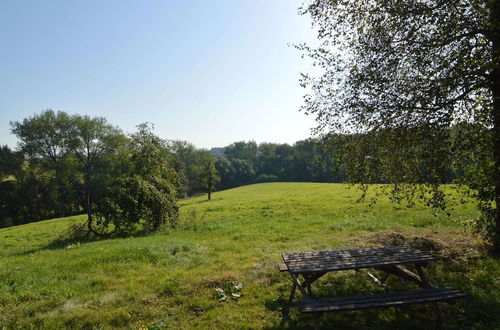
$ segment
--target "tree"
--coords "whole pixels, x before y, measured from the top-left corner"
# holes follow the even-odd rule
[[[226,189],[238,186],[235,184],[234,172],[234,168],[229,160],[224,156],[220,156],[215,158],[216,159],[214,164],[220,176],[221,180],[219,186],[222,189]]]
[[[251,141],[247,142],[243,141],[238,141],[240,142],[235,142],[228,146],[224,150],[224,154],[229,160],[235,159],[239,159],[246,160],[252,163],[256,160],[257,152],[258,147],[255,141]]]
[[[79,162],[83,173],[84,195],[83,202],[85,211],[87,214],[87,224],[89,231],[93,231],[93,219],[92,214],[93,202],[92,195],[93,177],[96,173],[96,168],[99,161],[102,161],[105,156],[115,153],[118,148],[126,144],[126,138],[120,130],[107,123],[106,119],[101,117],[96,117],[92,118],[88,116],[75,115],[71,117],[71,148]]]
[[[108,232],[100,233],[91,228],[92,232],[100,235],[114,233],[123,235],[131,233],[135,230],[140,228],[150,231],[158,230],[162,225],[168,223],[173,226],[178,223],[179,209],[176,198],[177,194],[175,189],[176,173],[170,165],[173,157],[165,141],[153,134],[151,125],[145,123],[138,126],[138,131],[130,136],[129,149],[130,157],[129,161],[131,166],[130,172],[123,176],[116,179],[109,190],[107,195],[99,205],[96,212],[96,222]]]
[[[305,98],[304,111],[317,117],[318,124],[317,133],[331,133],[345,142],[340,159],[353,182],[364,183],[374,178],[373,173],[383,176],[383,180],[392,183],[392,193],[398,197],[410,199],[414,196],[420,196],[436,207],[445,207],[445,195],[439,185],[444,182],[443,171],[446,166],[461,166],[463,175],[460,179],[478,200],[485,224],[489,227],[494,249],[500,252],[500,2],[496,0],[383,0],[379,1],[313,0],[303,6],[302,13],[310,15],[318,31],[318,37],[321,42],[319,47],[299,46],[324,70],[320,76],[302,75],[301,84],[312,90]]]
[[[208,196],[208,200],[211,200],[211,193],[217,183],[220,182],[220,177],[216,168],[214,162],[213,158],[207,158],[201,170],[200,174],[203,185],[207,190]]]
[[[0,147],[0,182],[9,177],[10,176],[15,176],[21,169],[22,164],[24,160],[22,153],[13,151],[6,145]]]
[[[255,177],[254,167],[250,161],[239,159],[234,159],[231,161],[231,165],[233,172],[232,171],[234,182],[234,186],[238,186],[245,185],[252,183]]]
[[[255,172],[251,163],[245,160],[238,159],[228,160],[225,156],[220,156],[215,158],[215,166],[220,177],[220,181],[219,188],[226,189],[249,184],[255,179]]]
[[[57,198],[59,201],[59,216],[65,216],[67,212],[67,191],[65,191],[73,176],[72,170],[68,161],[68,157],[71,147],[71,141],[72,137],[70,133],[71,123],[71,118],[67,113],[59,111],[57,113],[50,109],[48,109],[39,114],[25,119],[21,122],[10,122],[11,130],[20,140],[19,144],[21,151],[48,171],[53,171],[55,174],[54,183],[57,187]]]
[[[174,167],[181,177],[181,180],[184,186],[183,188],[182,186],[180,192],[182,197],[203,191],[203,185],[200,179],[199,170],[203,165],[206,158],[210,157],[209,151],[204,149],[198,149],[191,143],[184,141],[180,141],[169,141],[169,148],[177,158],[174,161]]]

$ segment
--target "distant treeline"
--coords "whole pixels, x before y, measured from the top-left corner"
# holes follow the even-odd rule
[[[132,138],[134,134],[126,135],[118,128],[111,125],[103,118],[74,115],[48,110],[22,121],[11,123],[12,133],[18,137],[20,145],[14,150],[7,146],[0,147],[0,227],[4,227],[47,219],[84,213],[105,198],[108,188],[117,179],[130,173],[138,160],[132,159],[134,144]],[[280,181],[323,182],[337,182],[346,180],[341,176],[332,176],[333,159],[315,139],[306,139],[293,145],[272,143],[236,142],[223,148],[201,149],[186,141],[162,140],[161,147],[163,151],[162,161],[166,162],[163,176],[175,187],[178,199],[206,192],[203,177],[204,164],[209,160],[213,161],[220,177],[216,189],[221,190],[254,183]]]

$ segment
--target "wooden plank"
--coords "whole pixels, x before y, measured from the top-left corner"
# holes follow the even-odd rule
[[[368,275],[374,282],[383,287],[385,287],[385,284],[373,274],[371,272],[367,272]]]
[[[298,303],[298,306],[305,306],[321,308],[341,309],[357,307],[364,307],[377,306],[382,307],[388,304],[413,303],[414,302],[430,302],[452,300],[463,298],[467,295],[461,292],[454,292],[454,293],[430,295],[411,296],[399,297],[383,297],[386,299],[360,300],[350,300],[344,303],[335,302],[331,302],[327,300],[318,299],[307,299]],[[386,294],[378,294],[378,296],[384,295]],[[317,300],[320,302],[315,302]]]
[[[384,262],[390,260],[396,260],[403,261],[407,260],[412,261],[417,260],[434,261],[436,258],[425,256],[412,256],[414,257],[404,256],[399,257],[397,256],[377,256],[376,258],[370,257],[365,257],[354,259],[350,259],[346,260],[341,258],[335,259],[324,259],[310,260],[290,261],[286,260],[285,262],[290,268],[290,265],[326,264],[326,263],[335,264],[357,264],[367,262],[373,263],[374,262]]]
[[[384,271],[389,274],[392,274],[399,277],[413,282],[421,286],[424,286],[424,283],[420,277],[414,273],[403,267],[399,265],[392,265],[394,266],[382,267],[378,267],[376,268]]]
[[[313,261],[316,260],[355,260],[365,258],[397,257],[407,257],[411,258],[418,257],[427,257],[437,259],[437,258],[421,252],[415,251],[409,251],[405,252],[393,252],[381,253],[381,252],[370,254],[361,254],[355,255],[344,253],[332,255],[333,254],[321,254],[302,256],[293,255],[289,255],[283,254],[283,259],[287,262]]]
[[[344,270],[359,269],[364,268],[376,268],[382,266],[388,266],[400,264],[411,263],[426,263],[435,259],[425,259],[421,258],[411,259],[391,259],[389,258],[384,261],[368,261],[364,260],[360,262],[354,262],[346,264],[335,262],[313,263],[315,264],[307,263],[291,263],[287,264],[289,271],[293,273],[312,273],[333,271]]]
[[[455,294],[457,295],[446,297],[425,297],[412,299],[402,300],[396,300],[383,302],[365,303],[366,304],[361,303],[341,306],[340,307],[328,305],[326,306],[307,306],[309,305],[300,306],[299,308],[302,313],[315,313],[348,311],[361,310],[380,308],[395,307],[416,304],[432,303],[441,302],[446,302],[453,301],[464,298],[464,295]]]
[[[302,313],[312,313],[338,311],[360,310],[367,309],[387,307],[436,302],[441,301],[453,301],[468,296],[464,293],[452,288],[434,288],[429,289],[391,293],[376,294],[367,296],[359,296],[339,298],[319,299],[311,299],[303,300],[297,303],[297,304]]]
[[[415,249],[408,247],[386,247],[382,248],[369,248],[363,249],[341,250],[327,250],[311,252],[283,253],[282,255],[284,258],[293,259],[297,258],[302,259],[312,258],[318,256],[328,256],[337,257],[340,255],[353,256],[380,255],[385,255],[399,253],[418,253],[425,254],[417,249]]]
[[[354,256],[369,255],[380,254],[405,253],[415,252],[424,253],[420,251],[412,248],[402,247],[396,248],[370,248],[364,249],[342,250],[326,250],[307,252],[283,253],[283,255],[291,258],[295,257],[300,258],[304,258],[318,256],[327,256],[350,255]]]
[[[283,259],[289,268],[297,268],[303,265],[309,265],[317,267],[317,264],[322,265],[322,269],[327,263],[330,269],[335,270],[335,264],[341,264],[345,266],[351,265],[356,268],[365,263],[379,262],[383,264],[388,260],[397,259],[399,263],[422,263],[436,260],[437,258],[421,252],[415,249],[404,247],[393,247],[391,248],[377,248],[350,250],[322,251],[290,254],[282,254]],[[349,269],[348,267],[343,269]]]
[[[309,303],[322,304],[334,304],[339,305],[350,304],[360,302],[388,301],[389,300],[398,299],[415,298],[433,296],[448,296],[451,294],[462,293],[458,290],[453,288],[435,288],[431,289],[426,289],[410,291],[405,291],[385,293],[381,293],[369,295],[342,297],[319,299],[315,299]]]
[[[423,253],[411,252],[407,253],[396,253],[376,254],[356,255],[356,256],[341,254],[335,256],[331,255],[321,255],[305,257],[304,258],[300,257],[290,257],[283,255],[283,260],[290,262],[310,261],[319,260],[337,260],[341,259],[346,260],[354,260],[366,258],[371,258],[396,257],[407,257],[411,258],[418,257],[428,257],[437,258]]]
[[[412,260],[416,259],[429,260],[433,261],[438,259],[432,256],[424,255],[414,255],[396,255],[374,256],[366,256],[353,258],[349,258],[337,257],[338,258],[330,257],[326,257],[311,259],[295,259],[297,260],[283,259],[287,265],[288,264],[314,263],[325,262],[350,263],[364,261],[368,260],[369,261],[373,261],[391,259],[406,260],[404,259]]]

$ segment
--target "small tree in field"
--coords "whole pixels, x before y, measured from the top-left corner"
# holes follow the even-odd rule
[[[215,166],[214,161],[211,157],[205,161],[200,173],[202,182],[204,187],[207,189],[208,195],[208,200],[211,200],[211,193],[217,183],[220,182],[220,177],[218,172]]]
[[[106,229],[108,233],[112,231],[122,235],[131,233],[138,228],[148,231],[155,231],[165,224],[176,225],[178,218],[178,206],[176,202],[176,191],[173,183],[176,179],[177,174],[170,165],[172,156],[165,141],[153,134],[150,126],[146,124],[140,124],[136,133],[131,135],[129,147],[131,172],[125,176],[116,180],[96,213],[97,223]]]

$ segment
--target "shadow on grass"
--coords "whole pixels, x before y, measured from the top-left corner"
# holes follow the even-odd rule
[[[475,296],[453,305],[440,302],[440,306],[444,313],[444,327],[440,327],[430,305],[423,304],[394,308],[396,307],[352,312],[330,313],[314,315],[306,315],[300,314],[295,306],[290,304],[283,298],[280,303],[273,301],[266,302],[266,308],[280,313],[280,322],[265,329],[329,329],[333,328],[340,329],[378,329],[382,330],[397,329],[403,329],[407,330],[418,329],[497,329],[500,321],[498,314],[498,302],[489,296]]]
[[[82,244],[107,240],[112,239],[131,237],[144,237],[152,234],[152,232],[141,229],[135,229],[132,233],[122,234],[113,233],[104,235],[98,235],[89,231],[86,227],[85,222],[84,224],[78,223],[73,223],[66,228],[56,239],[41,247],[20,252],[14,255],[29,255],[41,251],[45,251],[65,249],[70,249],[78,246]]]
[[[480,259],[471,260],[467,262],[443,263],[432,269],[433,277],[440,286],[451,286],[468,293],[469,297],[463,300],[458,300],[455,304],[439,303],[444,315],[445,329],[499,329],[500,321],[500,288],[498,280],[498,260],[485,256]],[[428,304],[421,304],[401,307],[381,308],[370,310],[336,313],[326,313],[322,315],[311,315],[301,314],[295,306],[288,303],[288,289],[284,287],[279,297],[265,301],[265,306],[268,310],[280,314],[280,321],[267,329],[309,329],[313,328],[326,329],[334,328],[339,329],[438,329],[438,325],[436,316]],[[346,274],[337,274],[323,279],[316,285],[315,296],[320,297],[350,296],[357,294],[370,294],[366,292],[378,291],[375,287],[370,287],[371,281]],[[390,277],[388,284],[392,287],[390,291],[410,290],[407,282],[396,278]]]
[[[441,329],[433,316],[425,306],[396,308],[377,309],[373,310],[336,313],[329,313],[309,315],[300,314],[293,304],[289,306],[288,301],[283,300],[283,304],[278,307],[275,301],[266,302],[266,307],[272,310],[279,311],[281,315],[279,323],[265,329],[372,329],[378,329],[382,330],[403,329],[407,330],[418,329]],[[450,326],[445,326],[446,329],[457,329],[463,327]]]
[[[192,205],[208,203],[218,201],[223,200],[223,198],[213,198],[210,200],[206,199],[197,201],[193,201],[189,203],[182,203],[182,205],[183,207]],[[189,199],[193,198],[192,197],[192,196],[188,198]]]

